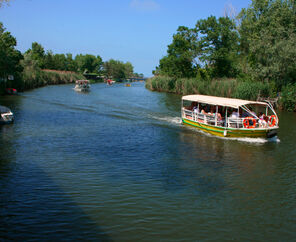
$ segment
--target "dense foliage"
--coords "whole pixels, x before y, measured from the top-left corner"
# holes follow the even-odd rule
[[[154,72],[155,76],[146,84],[150,89],[183,93],[197,93],[212,94],[217,92],[219,96],[225,96],[249,99],[256,99],[260,97],[276,96],[279,91],[283,94],[280,103],[283,108],[294,111],[296,100],[295,92],[296,76],[296,4],[295,0],[252,0],[252,4],[247,9],[243,9],[235,19],[226,16],[218,18],[211,16],[206,19],[198,20],[195,27],[191,29],[183,26],[179,27],[170,45],[168,45],[167,55],[162,58]],[[225,80],[217,83],[217,78],[229,78],[227,85]],[[225,93],[225,85],[234,89]],[[235,85],[232,84],[235,78]],[[218,87],[221,90],[215,91]]]
[[[0,23],[0,87],[3,87],[6,82],[9,83],[13,81],[15,82],[19,82],[20,80],[20,76],[23,69],[21,65],[20,64],[20,60],[23,58],[22,53],[15,49],[17,43],[15,38],[8,32],[4,28],[2,23]],[[14,80],[13,80],[8,76],[13,76]]]

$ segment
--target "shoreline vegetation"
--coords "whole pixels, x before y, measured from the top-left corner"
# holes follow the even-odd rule
[[[279,107],[284,109],[283,98],[279,98],[279,93],[277,93],[274,85],[267,82],[263,82],[245,81],[237,79],[232,78],[222,78],[218,79],[206,80],[195,78],[183,78],[175,79],[171,77],[165,76],[155,76],[147,80],[145,85],[148,90],[155,91],[173,93],[181,95],[199,94],[204,95],[217,96],[231,98],[236,98],[241,99],[258,101],[259,100],[269,100],[274,106]]]
[[[243,99],[252,100],[262,100],[267,99],[276,101],[277,107],[289,111],[296,111],[296,50],[295,46],[296,40],[296,2],[292,0],[253,0],[248,8],[243,8],[239,14],[235,15],[232,11],[225,9],[224,17],[211,16],[206,19],[199,19],[192,29],[185,26],[178,26],[177,33],[173,34],[172,42],[167,47],[167,54],[159,60],[159,64],[153,72],[154,76],[146,81],[146,88],[155,91],[170,92],[184,95],[189,94],[200,94]]]

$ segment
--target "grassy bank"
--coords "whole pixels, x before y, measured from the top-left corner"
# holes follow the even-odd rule
[[[146,88],[147,88],[153,91],[158,91],[175,93],[183,95],[194,94],[198,94],[218,96],[224,97],[244,99],[251,100],[257,100],[260,98],[274,98],[278,95],[275,87],[272,83],[264,82],[246,81],[235,79],[215,79],[210,81],[201,79],[194,78],[190,79],[175,79],[165,76],[156,76],[151,78],[146,81]],[[296,84],[292,85],[289,85],[283,88],[281,94],[278,105],[282,108],[289,111],[296,111]]]
[[[72,83],[80,79],[85,79],[83,75],[72,72],[66,71],[44,70],[38,70],[33,72],[29,71],[25,71],[23,72],[22,81],[23,79],[21,90],[24,90],[31,89],[48,85],[52,85],[63,84]]]
[[[7,87],[11,87],[15,88],[19,91],[23,91],[40,87],[48,85],[53,85],[73,83],[77,80],[81,79],[85,79],[85,78],[82,74],[78,74],[74,72],[65,71],[49,70],[43,70],[37,69],[39,70],[34,70],[32,71],[28,70],[24,70],[21,74],[20,76],[15,77],[15,80],[11,81],[4,82],[0,82],[0,95],[6,94],[5,93],[5,88]]]

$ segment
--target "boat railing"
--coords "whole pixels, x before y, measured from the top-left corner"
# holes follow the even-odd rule
[[[197,110],[193,111],[183,108],[183,117],[201,123],[203,123],[211,125],[223,127],[238,128],[250,128],[254,129],[259,128],[266,128],[271,127],[269,123],[262,123],[258,118],[248,117],[241,117],[243,118],[235,117],[228,117],[225,122],[225,119],[219,120],[216,118],[215,114],[205,114],[197,112]]]

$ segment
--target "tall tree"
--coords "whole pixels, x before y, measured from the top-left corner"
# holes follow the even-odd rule
[[[98,73],[100,72],[103,64],[102,58],[99,55],[97,56],[92,55],[88,54],[84,55],[80,54],[75,57],[75,61],[77,64],[78,68],[80,72],[84,72],[93,73],[93,72]]]
[[[173,35],[173,39],[172,43],[168,46],[167,55],[160,60],[159,65],[156,69],[157,74],[162,74],[174,77],[192,77],[196,75],[199,65],[195,62],[196,54],[196,46],[197,48],[196,41],[197,35],[195,29],[190,29],[184,26],[180,26],[177,30],[177,34]]]
[[[8,32],[4,28],[2,23],[0,21],[0,78],[6,80],[9,74],[10,75],[18,76],[21,71],[22,71],[22,67],[20,63],[20,61],[23,57],[20,51],[16,50],[15,48],[17,43],[15,38]]]
[[[31,59],[36,61],[37,62],[39,67],[42,68],[46,67],[45,66],[45,51],[41,44],[37,43],[38,42],[33,42],[31,48],[26,51],[26,53],[31,55]]]
[[[214,15],[204,20],[197,21],[196,26],[196,30],[200,36],[198,40],[198,52],[197,56],[201,62],[201,63],[205,64],[212,69],[213,75],[215,77],[234,77],[237,73],[237,69],[236,65],[237,59],[239,38],[234,21],[228,17],[220,17],[218,20]]]
[[[129,62],[127,62],[125,63],[117,60],[111,59],[110,60],[105,62],[104,65],[104,71],[108,78],[123,79],[129,78],[132,77],[133,73],[133,67],[131,63]]]
[[[245,68],[245,72],[257,79],[270,81],[273,80],[280,86],[289,82],[296,82],[296,50],[295,46],[296,40],[296,4],[295,0],[253,0],[251,6],[247,9],[243,9],[239,15],[241,23],[239,27],[239,32],[241,36],[241,51],[247,60]]]

